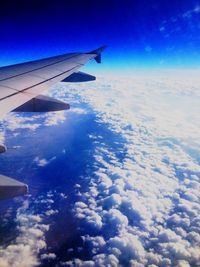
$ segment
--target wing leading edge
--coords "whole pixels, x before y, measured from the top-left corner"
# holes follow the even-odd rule
[[[29,111],[33,112],[42,111],[53,111],[69,109],[69,104],[63,102],[46,96],[40,95],[42,91],[47,90],[49,86],[59,81],[68,82],[85,82],[97,79],[94,76],[77,71],[89,61],[93,59],[98,63],[101,63],[101,54],[105,47],[101,47],[87,53],[71,53],[23,63],[2,67],[0,69],[0,119],[4,117],[5,114],[11,111]],[[21,195],[27,194],[28,190],[28,186],[16,180],[0,174],[0,199],[10,198]],[[0,154],[6,151],[5,147],[0,144]]]

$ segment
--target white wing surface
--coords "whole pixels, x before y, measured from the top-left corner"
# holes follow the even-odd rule
[[[0,120],[7,113],[11,111],[29,111],[33,112],[42,111],[44,112],[69,109],[69,105],[61,101],[40,94],[47,89],[54,83],[61,81],[66,82],[83,82],[95,80],[94,76],[77,71],[91,59],[95,59],[99,64],[101,61],[101,53],[105,47],[102,47],[88,53],[74,53],[61,55],[52,57],[29,62],[2,67],[0,69]],[[9,198],[21,195],[27,194],[28,190],[28,186],[7,176],[0,175],[0,199]],[[0,144],[0,153],[6,152],[5,146]]]
[[[104,48],[102,47],[96,50],[86,53],[74,53],[61,55],[29,62],[14,65],[10,66],[0,67],[0,119],[7,113],[13,110],[39,95],[51,85],[64,79],[75,73],[80,77],[80,72],[77,71],[91,59],[95,59],[99,64],[101,60],[101,53]],[[82,76],[87,75],[82,73]]]

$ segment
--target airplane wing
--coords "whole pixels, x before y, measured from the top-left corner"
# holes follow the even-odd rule
[[[47,90],[51,84],[64,80],[66,82],[71,82],[86,81],[92,79],[92,76],[77,71],[91,59],[95,59],[99,64],[101,61],[101,53],[105,47],[100,48],[88,53],[74,53],[61,55],[29,62],[9,66],[1,67],[0,70],[0,118],[2,118],[5,114],[18,108],[17,111],[54,111],[59,109],[53,106],[46,110],[37,110],[37,101],[41,107],[41,97],[39,97],[39,102],[37,97],[41,92]],[[69,108],[69,105],[65,106],[63,102],[60,108],[61,109]],[[48,97],[43,102],[48,104]],[[49,98],[49,102],[53,102],[51,98]],[[24,106],[22,104],[29,102]],[[31,105],[33,106],[33,110],[31,110]],[[29,100],[34,99],[34,102]]]
[[[38,111],[43,112],[69,109],[69,104],[40,94],[47,89],[54,83],[61,81],[66,82],[82,82],[95,80],[94,76],[78,71],[82,66],[92,59],[95,59],[97,63],[101,63],[101,53],[105,47],[101,47],[88,53],[71,53],[23,63],[2,67],[0,69],[0,119],[4,117],[7,112],[14,111],[36,112]],[[21,194],[27,193],[27,186],[13,179],[0,175],[0,199],[10,197]],[[5,151],[4,146],[0,146],[0,153]]]

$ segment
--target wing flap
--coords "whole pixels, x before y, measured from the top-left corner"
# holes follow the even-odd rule
[[[81,82],[86,82],[96,80],[96,77],[86,73],[82,72],[75,72],[76,73],[72,73],[70,76],[66,77],[63,81],[62,79],[62,82],[68,82],[72,83]]]
[[[12,94],[3,98],[3,101],[0,102],[1,109],[0,110],[0,117],[2,117],[7,113],[15,109],[31,99],[38,96],[39,95],[46,90],[53,84],[65,78],[66,76],[70,75],[79,68],[81,67],[79,66],[71,70],[65,71],[65,72],[55,76],[38,84],[31,87],[26,88],[22,91],[12,91]]]
[[[67,110],[70,108],[69,104],[66,103],[62,101],[55,99],[54,98],[42,95],[40,95],[35,98],[33,98],[27,102],[13,110],[15,112],[46,112],[63,110]]]
[[[9,177],[2,175],[0,175],[0,200],[14,197],[24,195],[28,193],[28,187],[27,185]]]

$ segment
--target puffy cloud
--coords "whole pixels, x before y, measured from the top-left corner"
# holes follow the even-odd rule
[[[57,158],[55,157],[53,157],[49,159],[48,160],[44,158],[39,158],[38,156],[32,161],[38,165],[38,166],[43,167],[47,165],[51,162]]]
[[[71,108],[70,111],[71,112],[79,114],[87,114],[87,111],[85,109],[79,108]]]
[[[77,218],[82,220],[83,224],[86,224],[87,226],[87,227],[98,230],[99,229],[101,229],[102,225],[103,225],[101,216],[96,211],[89,208],[85,203],[81,202],[76,202],[75,206],[76,216]]]
[[[19,226],[18,225],[19,234],[13,244],[10,244],[6,247],[0,247],[0,266],[7,267],[29,267],[38,265],[39,261],[37,255],[41,250],[46,248],[45,236],[45,232],[48,231],[49,227],[48,225],[42,223],[42,219],[40,215],[33,215],[23,214],[24,210],[20,209],[18,213],[17,218]]]
[[[83,261],[79,259],[75,259],[75,260],[62,263],[61,262],[61,266],[69,266],[86,267],[93,267],[97,266],[102,267],[107,266],[114,267],[118,267],[119,265],[119,260],[114,256],[116,255],[110,254],[109,255],[103,254],[99,254],[95,256],[94,256],[92,260],[87,261]]]
[[[128,224],[128,220],[126,216],[121,213],[118,209],[110,209],[106,214],[105,212],[104,219],[105,223],[108,228],[109,226],[111,233],[113,230],[118,231],[127,226]]]
[[[9,130],[14,131],[17,129],[28,129],[33,131],[37,129],[40,125],[38,122],[36,122],[38,118],[38,115],[33,116],[29,116],[25,117],[24,116],[20,116],[20,114],[16,113],[8,113],[6,117],[5,118],[4,122],[6,126]]]
[[[119,256],[121,260],[125,262],[129,262],[129,260],[134,259],[142,260],[143,259],[145,255],[145,251],[142,244],[138,239],[137,237],[131,234],[127,233],[122,233],[122,235],[121,236],[117,236],[109,239],[108,242],[109,250],[117,249],[120,251],[120,255]]]
[[[58,210],[49,209],[51,210],[47,210],[45,213],[45,215],[49,216],[54,215],[58,213]]]
[[[4,126],[8,129],[12,131],[20,130],[21,129],[25,129],[34,131],[38,129],[39,127],[43,126],[54,126],[64,122],[66,118],[65,115],[65,111],[60,111],[58,112],[37,113],[35,115],[28,113],[8,113],[4,119]]]
[[[173,265],[182,266],[199,265],[199,226],[200,222],[199,211],[199,186],[200,168],[197,155],[200,151],[200,141],[199,137],[200,125],[197,117],[200,111],[199,105],[200,93],[198,85],[200,80],[196,71],[190,71],[190,79],[184,79],[184,72],[169,72],[134,73],[131,77],[102,79],[95,87],[95,95],[92,89],[93,85],[88,84],[84,91],[85,85],[73,89],[72,98],[76,99],[77,95],[81,96],[81,101],[88,103],[93,109],[97,117],[97,123],[106,126],[115,141],[111,142],[103,131],[89,135],[95,146],[94,155],[95,172],[87,189],[80,188],[79,192],[80,202],[76,203],[74,211],[76,217],[83,227],[82,234],[85,241],[89,246],[94,256],[91,259],[95,267],[97,258],[102,259],[97,264],[105,264],[105,255],[114,255],[120,264],[128,266],[168,266]],[[101,233],[104,242],[96,242],[92,241],[96,232],[97,237]],[[93,226],[92,232],[87,226],[92,222]],[[84,261],[79,261],[80,266],[84,266]],[[71,90],[69,85],[65,90]]]
[[[200,130],[199,113],[200,92],[199,88],[200,80],[198,72],[194,71],[155,72],[134,72],[131,77],[117,77],[102,78],[99,83],[82,84],[75,88],[71,85],[66,86],[62,85],[56,86],[52,91],[53,95],[68,102],[70,98],[77,108],[73,112],[83,114],[81,103],[88,103],[90,111],[94,112],[98,126],[98,131],[92,130],[88,136],[94,146],[93,154],[94,162],[87,166],[87,185],[75,186],[78,199],[74,206],[74,215],[77,220],[84,245],[83,249],[90,248],[90,256],[87,260],[76,259],[66,262],[61,262],[61,266],[151,266],[200,266],[200,246],[199,229],[200,225],[199,194],[199,185],[200,170],[199,161],[200,143],[199,134]],[[28,245],[24,251],[29,255],[30,265],[37,261],[38,251],[46,245],[42,233],[48,231],[40,220],[26,233],[31,237],[29,243],[26,239],[25,232],[20,228],[23,233],[23,243],[18,238],[17,247]],[[17,117],[15,122],[11,123],[9,127],[13,131],[19,123],[25,128],[37,128],[37,118],[30,120]],[[64,121],[64,112],[57,115],[44,115],[39,117],[48,126]],[[2,265],[12,261],[11,256],[6,253],[10,250],[7,248],[1,251],[2,259]],[[48,207],[46,217],[54,209]],[[14,256],[16,248],[11,247]],[[17,259],[21,260],[22,250]],[[44,201],[44,205],[50,205]],[[95,85],[95,95],[93,89]],[[34,239],[38,242],[30,241]],[[42,159],[38,158],[38,162]]]
[[[94,257],[93,256],[93,260],[95,264],[93,265],[102,267],[104,266],[108,266],[115,267],[119,266],[119,261],[115,255],[111,254],[107,255],[103,254],[100,254],[98,255]]]
[[[7,267],[32,267],[40,265],[44,261],[50,262],[56,259],[56,254],[48,250],[48,246],[46,240],[46,235],[50,228],[50,221],[49,217],[60,212],[54,207],[55,203],[54,199],[55,197],[58,202],[60,198],[63,202],[63,196],[59,193],[52,191],[48,191],[48,192],[35,198],[30,196],[27,200],[23,201],[21,206],[17,209],[16,214],[16,227],[17,233],[10,243],[5,245],[0,246],[0,266]],[[9,222],[7,219],[6,223],[9,229]]]
[[[39,159],[39,157],[37,157],[33,160],[38,166],[42,167],[47,165],[48,163],[49,162],[45,159]]]
[[[41,257],[42,260],[54,260],[56,257],[57,256],[53,253],[50,253],[46,254],[42,254]]]
[[[53,112],[47,113],[44,123],[45,126],[54,126],[64,122],[65,120],[65,113],[64,111],[61,111],[57,112]]]
[[[122,201],[121,196],[118,194],[115,193],[111,194],[111,195],[104,198],[103,200],[103,204],[105,209],[108,208],[108,209],[112,207],[119,207],[121,205]]]

